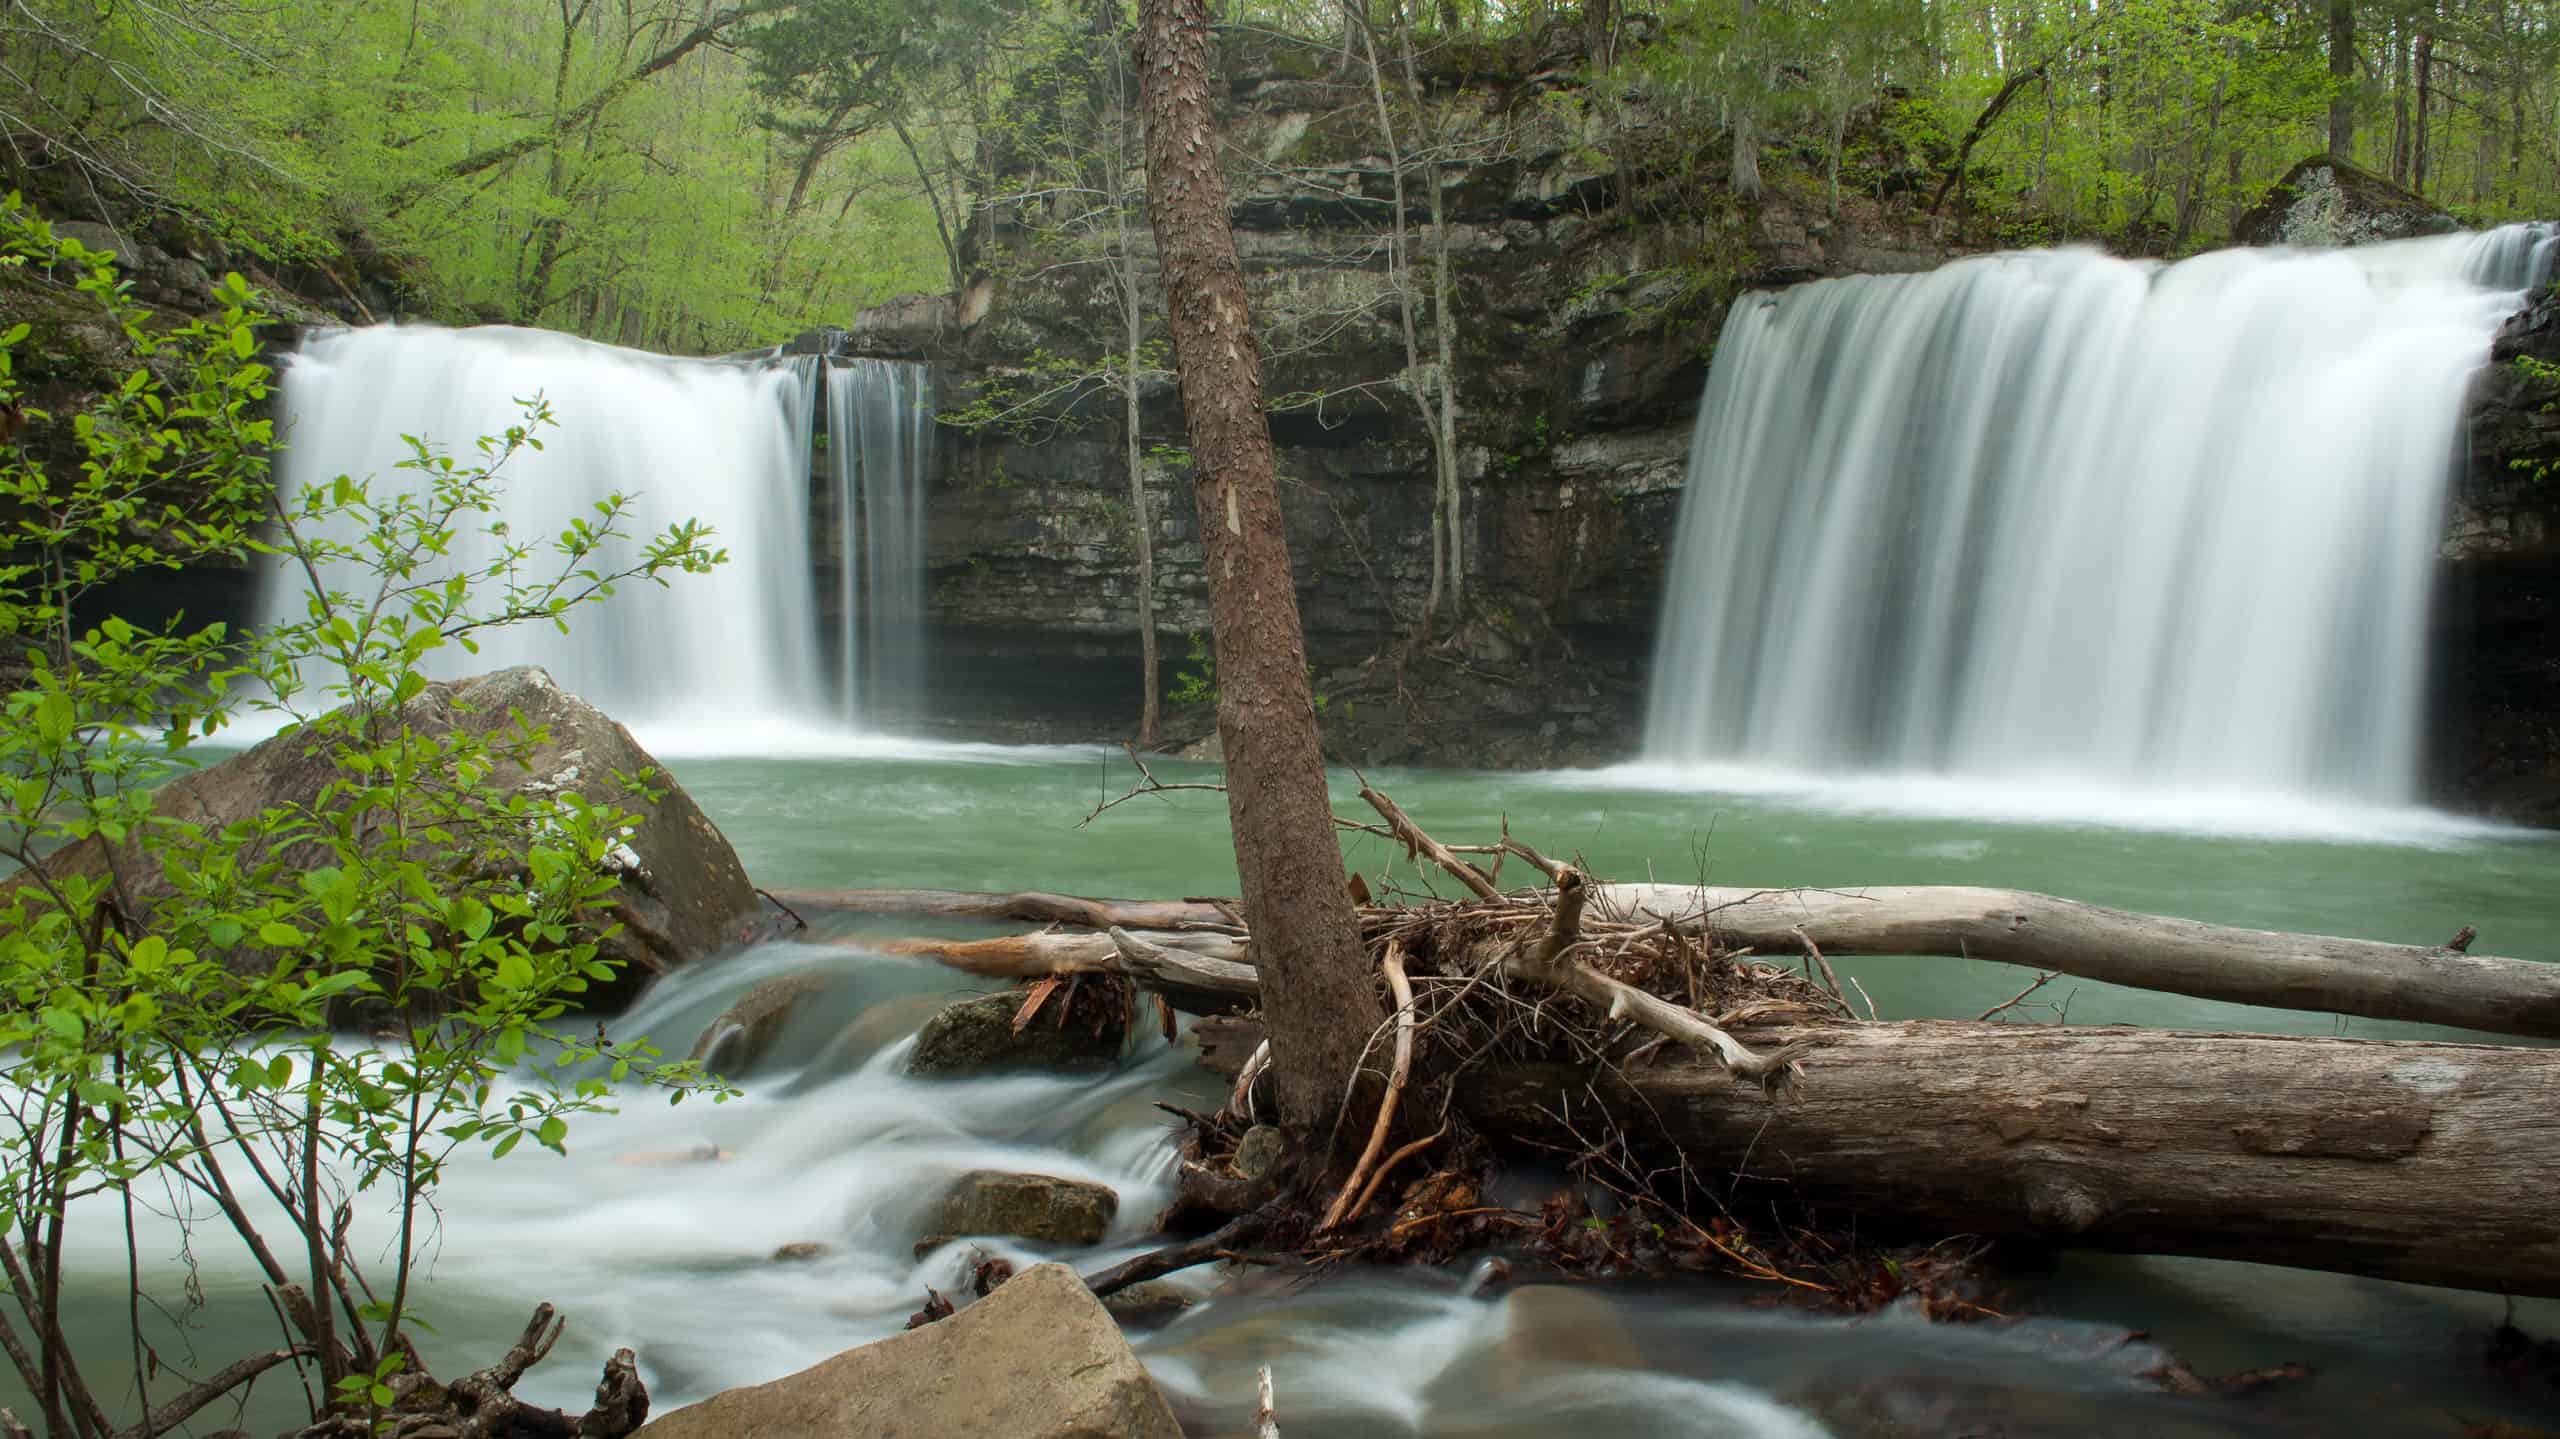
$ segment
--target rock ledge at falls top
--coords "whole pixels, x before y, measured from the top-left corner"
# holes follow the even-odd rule
[[[1182,1439],[1175,1416],[1103,1306],[1072,1271],[1059,1264],[1026,1268],[988,1296],[950,1318],[842,1354],[777,1381],[728,1391],[659,1417],[638,1431],[642,1439],[748,1439],[752,1436],[862,1436],[872,1439]]]
[[[409,704],[405,718],[421,732],[495,733],[518,714],[546,736],[521,765],[500,765],[487,781],[495,790],[577,795],[591,803],[617,805],[639,820],[617,853],[619,874],[611,915],[622,927],[601,951],[623,968],[615,984],[593,997],[597,1007],[619,1007],[654,975],[730,947],[744,938],[759,903],[742,864],[718,828],[619,723],[556,684],[547,672],[529,665],[431,685]],[[155,795],[155,808],[216,828],[278,806],[312,805],[338,772],[326,756],[311,752],[303,734],[288,730],[218,763],[175,779]],[[47,862],[48,870],[94,872],[101,858],[94,840],[59,853]],[[169,892],[165,879],[129,854],[126,862],[143,903]],[[316,850],[296,845],[275,856],[288,867],[317,863]],[[632,788],[645,775],[655,798]]]

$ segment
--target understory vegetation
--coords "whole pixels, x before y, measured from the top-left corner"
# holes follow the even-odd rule
[[[112,265],[28,215],[14,196],[0,212],[0,258],[23,283],[74,292],[141,357],[124,383],[77,414],[45,415],[15,377],[28,326],[0,336],[0,404],[15,441],[0,458],[0,651],[14,660],[0,705],[0,992],[0,1349],[52,1439],[150,1439],[274,1367],[302,1371],[311,1409],[373,1414],[419,1384],[417,1260],[431,1241],[438,1178],[457,1150],[561,1146],[570,1124],[628,1081],[692,1090],[698,1071],[555,1023],[614,970],[598,950],[629,812],[510,780],[545,737],[517,713],[480,726],[425,722],[426,666],[498,625],[561,624],[615,587],[704,571],[724,558],[697,524],[627,536],[621,500],[551,537],[505,537],[496,560],[456,571],[445,558],[468,532],[496,534],[506,469],[551,420],[536,398],[522,424],[458,457],[416,440],[404,474],[279,497],[268,482],[270,370],[258,360],[259,301],[236,274],[219,282],[219,313],[171,328],[130,302]],[[207,561],[267,565],[305,592],[303,617],[246,635],[181,615],[149,627],[124,614],[133,583]],[[309,792],[215,823],[159,787],[242,720],[290,723],[272,743],[310,781]],[[187,1325],[206,1301],[197,1265],[254,1269],[286,1333],[245,1347],[232,1328],[201,1372],[183,1358]],[[129,1343],[74,1351],[66,1314],[117,1310]],[[111,1301],[97,1255],[123,1255]],[[69,458],[33,459],[35,439],[69,444]]]

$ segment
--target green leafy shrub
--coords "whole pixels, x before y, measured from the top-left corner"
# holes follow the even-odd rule
[[[622,1080],[694,1089],[699,1073],[563,1021],[612,966],[598,955],[612,854],[634,819],[621,808],[490,784],[545,738],[519,717],[489,733],[411,723],[428,664],[496,625],[564,622],[617,585],[706,570],[723,558],[698,524],[635,540],[619,498],[553,537],[516,538],[498,520],[506,464],[539,441],[543,406],[462,461],[415,440],[399,487],[350,476],[290,500],[274,494],[257,301],[236,274],[216,287],[220,314],[169,329],[136,307],[105,260],[53,235],[12,197],[0,210],[0,262],[82,296],[123,331],[142,363],[84,413],[53,417],[25,408],[15,364],[26,328],[0,337],[0,404],[32,434],[67,432],[76,464],[37,464],[21,439],[0,452],[0,796],[0,853],[19,870],[0,890],[0,1110],[0,1305],[9,1356],[54,1439],[115,1432],[107,1406],[148,1399],[155,1412],[126,1434],[158,1434],[242,1380],[182,1388],[145,1355],[144,1315],[202,1302],[190,1276],[162,1282],[133,1265],[133,1366],[67,1347],[61,1314],[99,1279],[75,1273],[81,1230],[121,1231],[118,1252],[141,1252],[137,1193],[171,1195],[189,1247],[235,1244],[299,1333],[251,1369],[289,1360],[318,1370],[317,1405],[375,1417],[423,1379],[411,1338],[422,1215],[450,1158],[465,1147],[561,1149],[573,1118],[602,1108]],[[322,780],[316,796],[218,826],[155,804],[154,788],[246,711],[273,712]],[[211,561],[281,561],[307,585],[304,618],[251,636],[180,618],[151,629],[111,612],[119,583]],[[457,572],[456,539],[474,530],[502,537],[499,559]],[[358,1220],[385,1226],[389,1243],[354,1242]],[[375,1027],[371,1038],[341,1032],[355,1013]]]

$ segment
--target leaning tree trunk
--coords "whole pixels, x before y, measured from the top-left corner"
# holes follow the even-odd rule
[[[1732,1170],[1747,1172],[1759,1199],[1771,1187],[1926,1230],[2030,1237],[2075,1247],[2251,1260],[2525,1295],[2560,1296],[2560,1050],[2443,1043],[1920,1022],[1753,1031],[1753,1043],[1805,1043],[1806,1080],[1794,1097],[1773,1105],[1714,1066],[1636,1067],[1608,1077],[1552,1065],[1495,1070],[1463,1081],[1460,1101],[1481,1129],[1508,1137],[1580,1144],[1612,1123],[1640,1147],[1674,1148],[1722,1193]]]
[[[1206,0],[1141,0],[1139,46],[1152,218],[1191,448],[1218,660],[1218,723],[1244,908],[1254,928],[1283,1118],[1311,1134],[1337,1110],[1379,1013],[1333,827],[1280,508],[1255,337],[1229,219],[1218,135],[1211,116]]]

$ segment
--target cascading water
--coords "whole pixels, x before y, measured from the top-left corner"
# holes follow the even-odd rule
[[[537,623],[481,633],[479,654],[453,653],[444,668],[456,674],[530,662],[667,749],[792,746],[791,735],[873,719],[889,703],[911,703],[921,678],[922,476],[932,430],[928,372],[921,366],[764,353],[721,360],[674,359],[525,329],[387,326],[325,332],[308,339],[285,372],[282,481],[296,490],[344,476],[370,477],[380,492],[417,489],[404,435],[467,458],[478,440],[524,420],[524,398],[540,394],[555,420],[506,465],[500,516],[515,543],[541,543],[617,492],[632,498],[624,527],[637,541],[685,518],[705,521],[730,561],[708,576],[680,576],[669,589],[635,585],[575,617],[569,636]],[[841,527],[841,563],[813,574],[810,456],[822,399],[830,441],[825,481]],[[268,621],[300,617],[303,587],[279,573],[263,602]],[[458,568],[483,569],[500,555],[498,538],[467,534],[452,556]],[[333,590],[360,588],[362,575],[341,568],[322,575]],[[835,589],[836,623],[821,626],[820,585]],[[841,634],[841,654],[824,656],[821,636]]]
[[[639,539],[687,517],[705,521],[731,560],[707,576],[680,576],[670,589],[633,585],[575,617],[570,635],[531,623],[482,633],[478,655],[453,654],[448,666],[459,673],[527,663],[545,665],[563,685],[625,721],[816,718],[824,711],[817,675],[804,500],[810,423],[809,363],[755,364],[672,359],[524,329],[389,326],[326,332],[307,340],[285,371],[282,482],[298,490],[346,476],[369,477],[382,492],[417,489],[403,435],[468,458],[479,439],[523,422],[523,400],[539,393],[557,422],[536,431],[542,449],[522,451],[506,464],[501,516],[514,542],[540,544],[616,492],[632,497],[624,528]],[[498,538],[467,532],[453,554],[459,568],[483,568],[500,555]],[[265,602],[269,619],[299,617],[305,600],[298,586],[271,582]],[[323,573],[331,589],[357,590],[364,578],[352,571]]]
[[[2547,226],[2328,252],[2227,250],[2166,267],[2072,250],[1966,260],[1921,277],[1847,278],[1739,301],[1724,330],[1698,422],[1648,713],[1647,763],[1749,772],[1919,772],[2157,791],[2277,794],[2365,804],[2405,804],[2415,795],[2429,579],[2466,385],[2521,287],[2549,269],[2554,239]]]
[[[922,478],[930,461],[934,429],[929,369],[919,365],[872,359],[829,360],[825,369],[828,462],[841,558],[836,570],[840,619],[836,675],[839,710],[846,715],[873,717],[921,693],[923,660],[920,633],[924,594]]]

